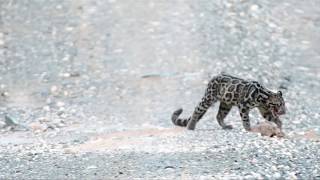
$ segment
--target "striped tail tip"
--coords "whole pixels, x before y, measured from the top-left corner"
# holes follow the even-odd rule
[[[187,119],[183,119],[179,118],[180,115],[183,111],[183,109],[181,108],[173,112],[172,117],[171,115],[171,119],[174,125],[181,126],[186,126],[187,122]]]

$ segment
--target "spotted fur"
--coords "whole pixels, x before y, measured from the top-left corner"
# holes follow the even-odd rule
[[[221,74],[211,79],[211,80],[208,84],[205,94],[200,102],[196,107],[191,117],[187,118],[179,118],[179,116],[183,110],[179,109],[173,113],[171,118],[173,123],[178,126],[186,127],[190,130],[194,130],[197,122],[201,119],[209,107],[213,105],[215,102],[220,101],[218,113],[216,117],[219,124],[223,129],[232,129],[232,126],[224,123],[225,118],[233,106],[237,106],[240,112],[240,116],[245,130],[249,131],[251,130],[249,118],[249,111],[253,108],[258,108],[263,117],[267,120],[273,122],[281,129],[282,127],[282,123],[279,118],[279,116],[285,114],[286,110],[285,103],[281,91],[274,93],[264,87],[256,81],[248,81],[225,74]]]

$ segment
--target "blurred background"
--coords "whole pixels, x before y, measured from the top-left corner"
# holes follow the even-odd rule
[[[0,55],[1,113],[10,115],[25,124],[42,121],[63,121],[62,124],[80,123],[86,127],[99,125],[102,131],[117,128],[135,128],[144,124],[164,127],[171,126],[169,118],[173,110],[182,106],[185,110],[185,115],[189,115],[202,96],[207,82],[211,77],[221,72],[225,72],[242,78],[258,80],[270,89],[284,91],[290,114],[284,118],[287,122],[298,121],[294,126],[284,125],[290,128],[319,125],[318,121],[320,65],[320,13],[319,2],[310,0],[306,1],[291,0],[287,1],[251,0],[209,1],[205,0],[151,1],[98,0],[92,1],[81,0],[77,1],[61,0],[6,0],[0,2]],[[302,115],[309,117],[300,122]]]

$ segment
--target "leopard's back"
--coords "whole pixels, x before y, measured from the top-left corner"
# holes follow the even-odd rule
[[[223,102],[227,104],[238,105],[241,101],[245,95],[245,92],[248,88],[249,83],[250,85],[250,81],[246,81],[246,80],[229,75],[225,74],[221,74],[213,78],[210,83],[216,84],[217,88],[217,92],[216,96],[218,100],[218,101]]]

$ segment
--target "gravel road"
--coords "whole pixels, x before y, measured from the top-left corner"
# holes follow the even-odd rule
[[[312,0],[232,0],[220,1],[198,0],[157,1],[153,0],[78,0],[1,0],[0,6],[0,179],[320,179],[320,93],[320,2]],[[217,105],[210,109],[198,125],[196,131],[189,131],[172,125],[170,118],[172,112],[180,107],[184,108],[183,116],[189,116],[203,94],[208,80],[222,71],[247,79],[257,80],[272,90],[282,90],[289,112],[282,118],[286,138],[269,138],[244,131],[236,107],[225,120],[236,128],[230,131],[222,130],[216,122]],[[256,110],[249,115],[253,124],[263,120]]]

